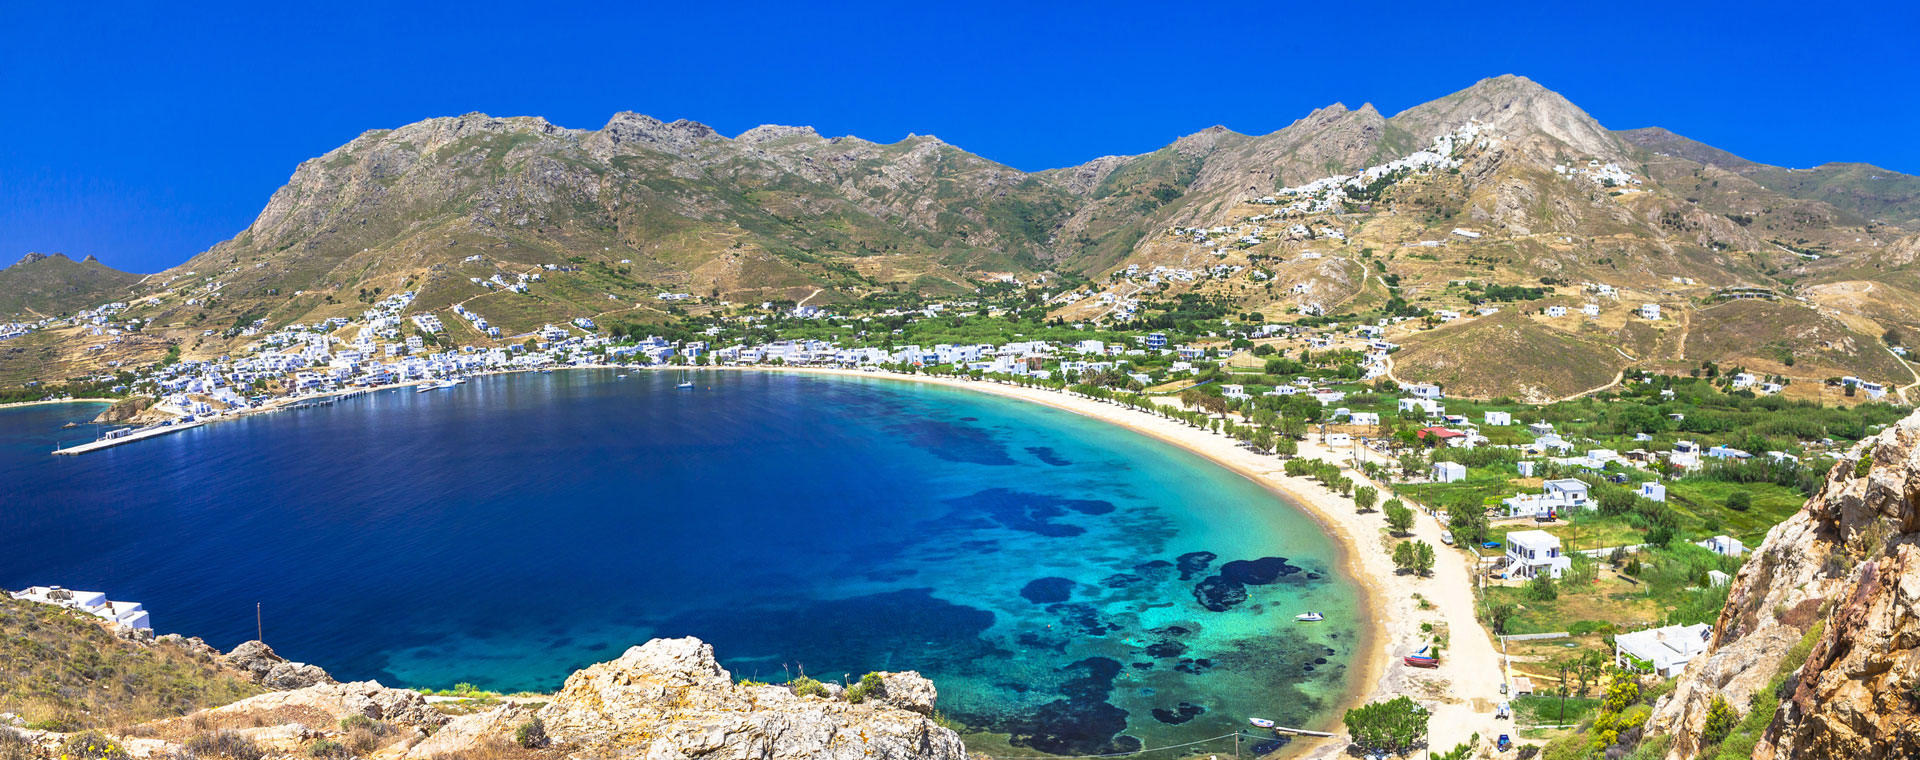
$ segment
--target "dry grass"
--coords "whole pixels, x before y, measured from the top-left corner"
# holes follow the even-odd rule
[[[218,667],[210,658],[167,643],[145,646],[118,639],[95,620],[60,608],[8,599],[0,601],[0,710],[17,713],[31,722],[67,730],[124,725],[186,714],[197,709],[227,704],[261,691],[238,674]]]

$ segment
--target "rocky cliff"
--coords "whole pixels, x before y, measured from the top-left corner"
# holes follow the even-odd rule
[[[1671,694],[1658,704],[1648,730],[1673,736],[1671,757],[1711,756],[1726,748],[1707,746],[1718,736],[1704,735],[1716,697],[1731,706],[1757,729],[1752,755],[1757,760],[1822,757],[1893,758],[1920,756],[1920,542],[1920,413],[1863,442],[1851,458],[1835,465],[1821,491],[1796,515],[1772,530],[1735,578],[1707,654],[1690,666]],[[1771,709],[1771,715],[1752,716],[1749,711]]]

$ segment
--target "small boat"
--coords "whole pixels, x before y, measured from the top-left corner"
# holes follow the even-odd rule
[[[1264,729],[1271,729],[1275,727],[1275,722],[1271,720],[1260,718],[1250,718],[1249,723],[1256,727]]]
[[[1307,612],[1295,616],[1296,621],[1315,622],[1324,620],[1324,616],[1320,613],[1316,612]]]
[[[1432,647],[1428,646],[1423,648],[1414,654],[1403,658],[1404,663],[1409,666],[1427,668],[1438,668],[1438,659],[1427,654]]]
[[[684,390],[694,389],[695,385],[688,377],[684,371],[681,376],[681,379],[676,388]]]

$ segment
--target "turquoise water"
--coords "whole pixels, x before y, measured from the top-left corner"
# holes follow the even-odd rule
[[[916,669],[937,681],[942,712],[968,726],[976,743],[1071,755],[1155,747],[1230,733],[1255,715],[1298,726],[1323,718],[1342,694],[1356,643],[1355,586],[1336,571],[1338,553],[1311,519],[1251,482],[1159,441],[1058,410],[963,390],[893,381],[764,373],[700,373],[697,391],[676,391],[669,375],[580,371],[481,378],[451,391],[375,393],[326,407],[225,422],[79,457],[48,456],[52,442],[87,436],[58,426],[97,413],[96,407],[54,406],[0,410],[0,586],[56,583],[146,603],[159,629],[201,636],[224,649],[253,636],[255,602],[263,604],[267,641],[289,657],[322,665],[342,679],[375,679],[393,685],[550,691],[571,671],[656,636],[701,636],[739,678],[778,681],[800,673],[830,681],[879,669]],[[1291,616],[1306,609],[1330,612],[1327,623],[1295,624]]]

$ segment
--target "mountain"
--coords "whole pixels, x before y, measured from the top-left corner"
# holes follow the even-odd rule
[[[1860,163],[1829,163],[1808,169],[1793,169],[1757,163],[1656,127],[1619,131],[1620,138],[1640,148],[1738,175],[1761,187],[1791,198],[1824,202],[1864,220],[1878,221],[1910,228],[1920,225],[1920,178]]]
[[[48,254],[30,253],[13,265],[0,270],[0,315],[27,314],[55,316],[94,306],[118,296],[141,279],[141,275],[119,271],[106,266],[90,255],[77,262],[60,253]]]
[[[826,306],[844,314],[965,298],[991,283],[1018,282],[1049,301],[1048,316],[1071,322],[1161,319],[1199,301],[1275,323],[1314,314],[1366,317],[1502,308],[1501,317],[1434,326],[1406,337],[1394,371],[1400,379],[1444,382],[1462,394],[1548,399],[1600,387],[1628,367],[1684,372],[1708,360],[1804,380],[1851,374],[1905,385],[1916,378],[1882,338],[1920,331],[1911,208],[1907,177],[1832,164],[1812,173],[1765,167],[1658,130],[1611,131],[1564,97],[1529,79],[1508,74],[1386,117],[1371,105],[1329,105],[1264,136],[1212,126],[1142,155],[1104,157],[1073,167],[1025,173],[925,135],[886,144],[790,126],[761,126],[729,138],[700,123],[618,113],[599,129],[569,129],[535,117],[456,116],[369,132],[298,167],[244,232],[125,290],[148,334],[181,344],[189,357],[234,351],[247,340],[242,330],[355,316],[389,294],[416,292],[407,313],[473,311],[511,338],[579,317],[646,327],[761,302]],[[1544,320],[1541,308],[1599,306],[1593,319]],[[482,345],[491,339],[457,319],[443,319],[454,341]],[[1536,289],[1531,301],[1484,297],[1486,284]],[[1773,306],[1725,305],[1727,292],[1764,293]],[[1654,322],[1632,316],[1642,303],[1663,304],[1670,316]]]

